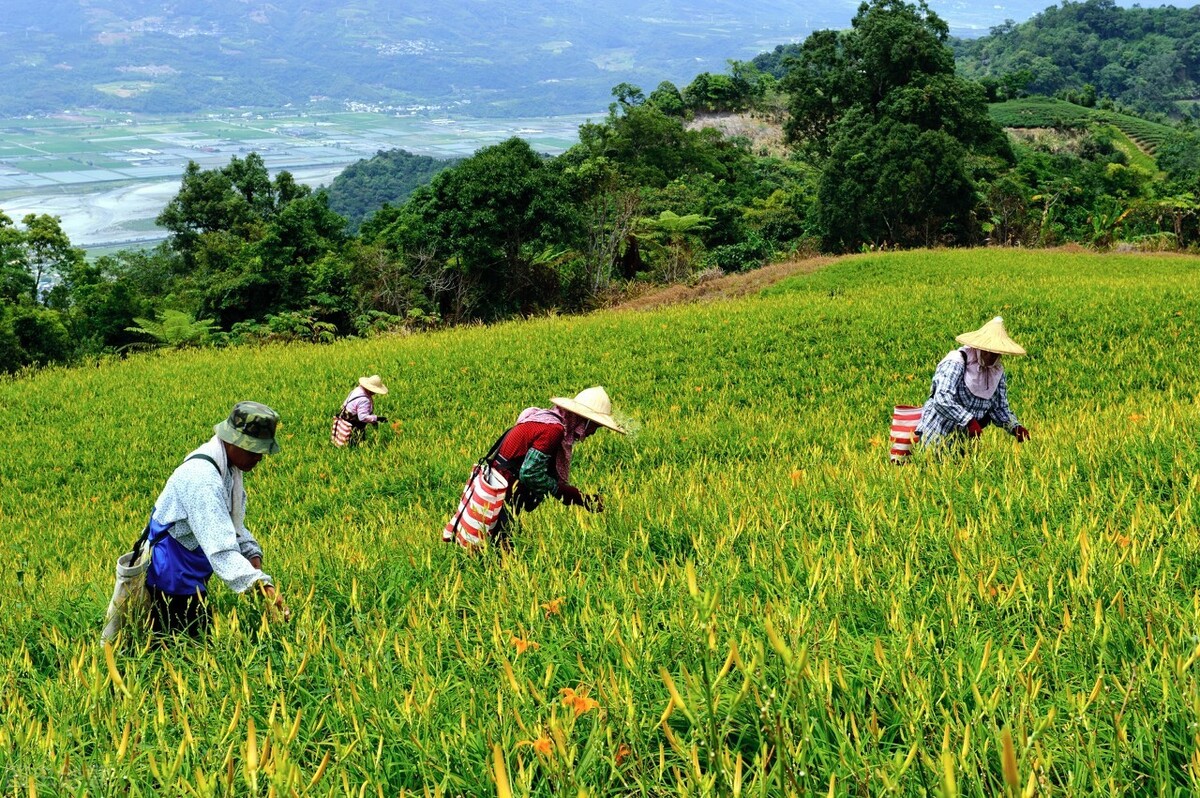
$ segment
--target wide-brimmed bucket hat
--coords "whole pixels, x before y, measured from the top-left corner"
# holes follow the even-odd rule
[[[246,451],[265,455],[278,453],[280,449],[275,437],[279,419],[278,414],[271,408],[261,403],[250,401],[242,401],[234,406],[228,418],[215,426],[214,431],[219,439]]]
[[[961,334],[954,339],[959,343],[980,350],[997,354],[1018,356],[1026,354],[1026,350],[1010,338],[1005,329],[1002,317],[997,316],[977,330]]]
[[[599,386],[594,386],[578,393],[575,398],[552,397],[550,401],[553,404],[622,434],[627,433],[613,417],[611,400],[603,387]]]
[[[368,377],[360,377],[358,381],[360,386],[374,394],[381,395],[387,395],[388,389],[383,383],[380,375],[376,374]]]

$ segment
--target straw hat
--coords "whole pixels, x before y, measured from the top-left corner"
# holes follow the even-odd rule
[[[1026,350],[1010,338],[1005,329],[1002,318],[997,316],[977,330],[959,335],[955,339],[958,343],[980,350],[1003,355],[1026,355]]]
[[[550,400],[552,404],[589,419],[621,434],[626,434],[626,430],[621,427],[613,417],[611,401],[604,388],[600,386],[594,386],[581,392],[573,399],[554,397]]]
[[[368,377],[360,377],[358,381],[360,386],[374,394],[381,395],[385,395],[389,392],[387,388],[383,383],[379,374]]]

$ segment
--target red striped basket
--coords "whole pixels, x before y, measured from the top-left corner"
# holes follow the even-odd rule
[[[917,406],[897,405],[894,409],[890,433],[890,457],[891,461],[898,464],[904,462],[911,455],[912,449],[916,441],[915,430],[921,418],[923,407]]]
[[[496,524],[503,508],[508,483],[504,476],[492,468],[482,468],[477,466],[463,491],[457,511],[443,529],[443,541],[455,541],[461,546],[468,549],[480,546]]]
[[[336,447],[343,447],[347,445],[353,432],[353,427],[349,422],[339,416],[334,416],[331,428],[330,440]]]

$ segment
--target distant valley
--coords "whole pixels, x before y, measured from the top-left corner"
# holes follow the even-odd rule
[[[152,113],[186,113],[241,106],[276,108],[286,106],[344,110],[349,106],[393,110],[451,109],[477,116],[510,117],[589,112],[608,103],[610,87],[625,81],[652,88],[660,81],[689,82],[699,71],[723,72],[728,59],[747,59],[776,45],[801,40],[817,29],[847,27],[859,3],[852,0],[791,2],[715,0],[703,3],[548,0],[453,3],[417,0],[400,7],[382,0],[296,0],[271,5],[235,0],[166,4],[144,0],[6,0],[0,20],[0,117],[94,107]],[[948,22],[954,35],[979,36],[1006,19],[1025,20],[1045,7],[1046,0],[1017,0],[984,4],[955,0],[937,0],[929,5]]]
[[[396,117],[366,113],[312,115],[281,112],[273,114],[210,114],[193,117],[125,118],[97,113],[0,122],[0,210],[15,220],[30,212],[56,214],[73,242],[92,251],[158,241],[166,235],[152,220],[178,190],[180,178],[190,159],[209,169],[224,166],[232,158],[258,152],[272,171],[289,170],[298,181],[315,187],[329,184],[347,165],[385,149],[402,148],[421,154],[447,158],[467,156],[479,148],[517,135],[527,139],[539,151],[555,155],[573,144],[586,115],[534,119],[474,119],[460,116]]]

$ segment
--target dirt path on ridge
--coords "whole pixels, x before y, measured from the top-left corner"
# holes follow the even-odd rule
[[[839,259],[826,256],[816,256],[773,264],[747,272],[728,275],[693,285],[674,285],[659,289],[614,306],[614,310],[646,311],[673,305],[743,297],[758,292],[764,288],[794,275],[810,273]]]

